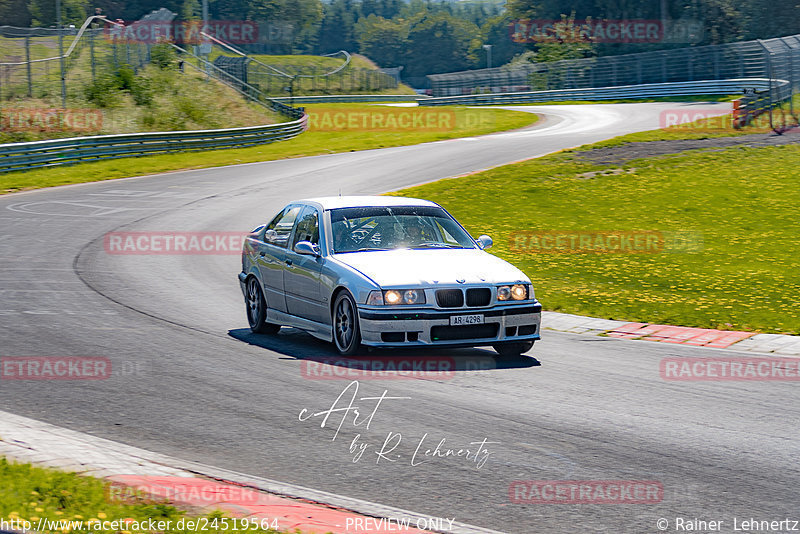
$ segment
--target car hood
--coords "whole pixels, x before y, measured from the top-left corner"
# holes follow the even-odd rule
[[[522,271],[505,261],[479,249],[401,249],[385,251],[366,251],[340,254],[334,255],[335,259],[363,273],[384,288],[400,288],[406,286],[430,286],[456,284],[474,284],[522,282],[529,282],[528,278]]]

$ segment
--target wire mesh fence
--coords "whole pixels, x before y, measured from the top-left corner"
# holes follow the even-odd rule
[[[136,70],[150,61],[150,44],[110,40],[98,23],[81,29],[71,28],[59,29],[0,27],[0,102],[20,98],[46,99],[59,96],[63,99],[82,97],[86,85],[95,81],[97,77],[127,64]]]
[[[739,100],[734,115],[734,121],[737,126],[748,124],[763,113],[768,113],[770,127],[778,132],[797,126],[800,109],[800,34],[785,37],[709,46],[695,47],[612,56],[506,66],[498,68],[430,75],[433,97],[447,97],[503,93],[510,96],[505,100],[512,101],[514,93],[617,87],[630,87],[677,82],[760,79],[768,80],[768,88],[762,91],[750,90]]]
[[[286,96],[290,94],[304,95],[348,94],[369,93],[398,88],[398,83],[395,77],[378,70],[355,66],[350,61],[342,67],[341,61],[338,66],[334,61],[319,65],[305,65],[298,63],[283,63],[276,65],[265,63],[256,56],[244,58],[237,58],[226,55],[219,54],[214,60],[214,64],[246,82],[266,95],[275,97]],[[244,59],[243,68],[231,59]],[[215,49],[220,45],[214,44]]]
[[[130,65],[135,71],[150,62],[152,49],[157,43],[115,38],[102,21],[96,21],[83,28],[46,29],[0,26],[0,102],[21,98],[60,99],[63,106],[69,99],[80,98],[88,85],[96,81],[98,77],[116,71],[123,65]],[[398,88],[397,79],[389,74],[350,63],[339,69],[344,59],[332,58],[328,61],[303,57],[294,62],[284,60],[277,66],[269,64],[270,58],[253,56],[253,60],[246,63],[244,71],[230,72],[231,77],[241,81],[264,96],[315,95],[371,93]],[[209,54],[200,52],[201,46],[187,46],[180,48],[179,59],[204,71],[213,71],[204,64],[209,58],[224,58],[231,53],[214,43]],[[219,66],[222,71],[231,70],[224,62]]]
[[[506,66],[495,68],[430,75],[433,96],[452,96],[464,94],[495,93],[602,87],[639,84],[721,79],[770,77],[768,56],[792,49],[798,37],[792,36],[766,41],[752,41],[621,55]]]
[[[800,112],[800,34],[787,37],[758,41],[764,52],[765,67],[770,83],[770,90],[760,95],[751,95],[747,103],[752,111],[744,114],[740,121],[746,122],[750,119],[749,115],[758,115],[767,111],[769,115],[770,127],[777,131],[785,130],[798,125],[798,112]]]

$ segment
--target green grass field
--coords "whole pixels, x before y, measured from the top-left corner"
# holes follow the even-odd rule
[[[166,530],[164,534],[187,534],[193,530],[176,528],[178,520],[188,516],[182,511],[164,502],[154,502],[130,493],[121,488],[111,490],[108,482],[102,480],[54,470],[34,467],[29,464],[10,463],[0,456],[0,517],[6,520],[29,521],[35,526],[42,519],[53,521],[82,521],[84,529],[42,530],[58,534],[103,532],[102,533],[130,534],[129,531],[103,529],[100,521],[114,521],[129,519],[140,522],[150,519],[156,521],[171,521],[173,528]],[[246,531],[255,534],[278,534],[275,530],[252,529]],[[216,512],[201,516],[210,519],[223,517],[222,513]],[[217,529],[209,529],[210,533],[217,533]]]
[[[800,334],[800,255],[800,212],[796,209],[800,200],[800,146],[790,146],[702,151],[636,160],[611,168],[579,160],[580,151],[567,152],[498,168],[457,179],[444,180],[394,193],[428,199],[441,203],[475,235],[487,233],[496,241],[492,252],[522,268],[531,278],[545,309],[622,320],[777,333]],[[645,253],[548,253],[528,240],[519,242],[519,232],[658,232],[666,236],[687,235],[697,240],[688,251]]]
[[[251,148],[182,153],[94,162],[70,166],[0,174],[0,193],[10,193],[18,190],[103,180],[186,169],[195,169],[296,157],[407,145],[516,129],[529,125],[536,121],[536,116],[529,113],[496,109],[471,109],[463,107],[442,107],[428,110],[436,114],[441,112],[453,119],[452,127],[443,129],[439,127],[428,129],[335,129],[335,123],[326,130],[310,130],[293,139]],[[364,114],[385,113],[385,118],[406,108],[386,107],[367,104],[321,104],[306,107],[310,114],[322,113],[329,117],[337,111],[347,112],[358,119]]]

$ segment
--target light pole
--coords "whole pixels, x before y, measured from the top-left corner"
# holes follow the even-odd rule
[[[493,45],[489,44],[485,44],[481,47],[487,51],[487,68],[492,68],[492,49]]]

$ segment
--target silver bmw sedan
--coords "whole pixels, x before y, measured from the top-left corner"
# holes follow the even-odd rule
[[[491,345],[500,356],[517,356],[530,350],[539,337],[541,310],[528,277],[516,267],[484,251],[493,244],[485,234],[475,239],[440,205],[426,200],[377,196],[350,196],[307,199],[290,203],[267,223],[254,229],[244,241],[239,279],[252,332],[275,335],[283,325],[298,328],[326,341],[332,341],[341,355],[353,355],[362,347],[442,347]]]

